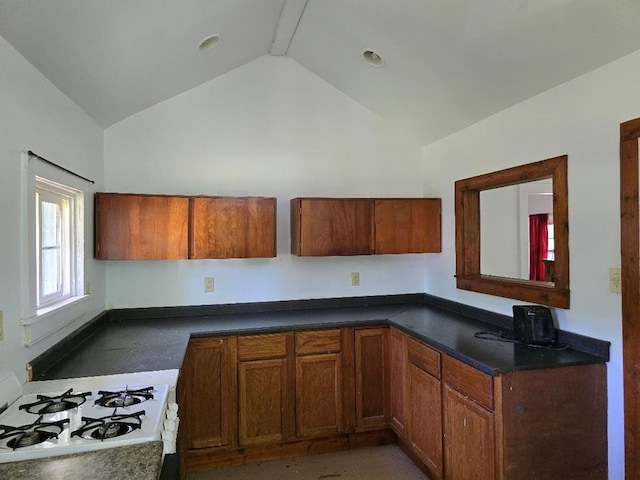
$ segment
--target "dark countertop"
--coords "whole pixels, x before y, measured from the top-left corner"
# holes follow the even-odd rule
[[[476,338],[475,332],[509,333],[512,322],[508,317],[424,295],[416,299],[412,294],[397,298],[362,297],[352,302],[347,300],[276,302],[269,304],[250,304],[213,307],[187,307],[106,312],[32,361],[30,365],[34,380],[43,380],[173,369],[180,370],[190,337],[246,334],[384,324],[393,326],[488,374],[495,375],[515,370],[548,368],[608,361],[608,342],[559,331],[559,341],[577,348],[545,349]],[[157,479],[162,456],[162,442],[149,443],[73,455],[0,465],[0,478],[23,479],[53,478],[50,474],[64,470],[66,479],[97,478],[95,472],[100,472],[100,478],[118,479],[141,478]]]
[[[509,333],[504,324],[506,317],[495,314],[498,321],[486,322],[488,312],[484,311],[470,316],[466,310],[462,314],[449,308],[413,302],[405,304],[344,306],[332,308],[310,308],[234,313],[227,311],[212,315],[175,315],[159,318],[114,318],[106,316],[82,344],[50,368],[34,367],[34,380],[69,378],[73,377],[181,368],[182,363],[190,337],[254,333],[386,324],[396,327],[462,361],[492,375],[516,370],[546,368],[604,362],[608,360],[608,342],[592,339],[586,339],[599,345],[590,353],[585,353],[582,348],[546,349],[476,338],[474,334],[480,331]],[[586,337],[565,332],[559,339],[582,346]],[[55,360],[38,358],[37,365],[50,364],[61,356],[57,351]]]
[[[0,478],[15,480],[59,479],[72,480],[81,480],[102,478],[112,480],[158,480],[162,465],[162,451],[163,445],[161,441],[155,441],[125,446],[98,450],[68,455],[0,464]]]

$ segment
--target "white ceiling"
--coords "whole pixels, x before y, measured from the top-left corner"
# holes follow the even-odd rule
[[[0,0],[0,34],[62,91],[105,128],[141,110],[212,79],[265,54],[286,55],[372,111],[408,130],[425,145],[501,110],[634,51],[640,49],[640,0],[130,0]],[[385,58],[383,67],[372,67],[361,59],[363,49],[376,49]],[[196,46],[206,35],[220,34],[220,43],[210,50],[199,51]]]

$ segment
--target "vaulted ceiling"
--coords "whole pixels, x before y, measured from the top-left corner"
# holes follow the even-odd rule
[[[264,55],[286,55],[367,108],[412,133],[419,142],[427,144],[463,128],[505,108],[640,49],[640,1],[632,0],[54,0],[0,0],[0,35],[103,127],[109,126],[145,108],[194,87]],[[362,56],[367,49],[379,53],[383,65],[371,66]],[[215,47],[199,50],[200,41],[213,34],[221,36]]]

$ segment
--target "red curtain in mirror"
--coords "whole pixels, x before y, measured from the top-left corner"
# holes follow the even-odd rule
[[[548,214],[536,214],[529,216],[529,257],[530,263],[529,280],[545,281],[545,266],[542,260],[546,259],[547,255],[548,241]]]

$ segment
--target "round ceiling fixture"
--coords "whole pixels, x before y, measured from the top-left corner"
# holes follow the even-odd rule
[[[206,37],[199,42],[198,47],[199,50],[202,51],[209,49],[213,47],[218,43],[220,39],[220,35],[216,34],[214,34]]]
[[[381,55],[376,51],[372,49],[365,49],[362,53],[363,58],[368,64],[372,66],[379,67],[383,65],[384,61]]]

